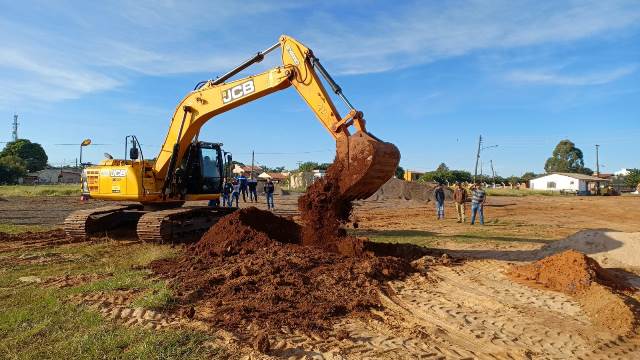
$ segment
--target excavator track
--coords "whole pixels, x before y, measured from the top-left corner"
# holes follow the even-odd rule
[[[84,241],[89,239],[92,234],[99,234],[135,221],[143,214],[140,210],[144,207],[139,204],[131,205],[117,205],[76,211],[70,214],[65,220],[63,226],[66,235],[73,241]]]
[[[137,234],[139,239],[146,242],[163,243],[173,243],[190,242],[195,241],[214,224],[222,217],[238,209],[235,208],[194,207],[183,207],[179,208],[149,212],[144,214],[137,223]]]

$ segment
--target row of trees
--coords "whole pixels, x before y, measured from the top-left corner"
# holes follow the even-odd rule
[[[555,148],[550,158],[548,158],[545,164],[545,170],[547,173],[556,172],[581,173],[591,175],[594,171],[584,166],[583,153],[574,143],[569,140],[561,140]],[[450,170],[445,163],[441,163],[434,171],[428,172],[421,176],[420,181],[428,182],[433,181],[441,183],[468,182],[474,181],[471,172],[460,170]],[[513,184],[527,182],[537,176],[534,172],[527,172],[520,176],[512,176],[508,177],[480,175],[476,177],[476,181],[502,183],[509,183]]]
[[[46,153],[40,144],[34,143],[26,139],[20,139],[16,141],[7,143],[5,147],[0,153],[0,184],[14,184],[28,172],[40,171],[46,167],[48,159]]]

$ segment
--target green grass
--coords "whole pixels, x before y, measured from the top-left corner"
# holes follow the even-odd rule
[[[0,185],[0,197],[5,196],[63,196],[80,195],[81,192],[79,184],[61,184],[57,185]]]
[[[562,196],[561,192],[553,191],[536,190],[526,189],[519,189],[521,190],[513,189],[501,189],[485,188],[486,194],[490,196],[508,196],[519,197],[536,195],[547,196]]]
[[[0,232],[13,234],[17,234],[30,231],[31,232],[39,232],[51,230],[57,227],[56,225],[47,225],[25,224],[14,224],[0,223]]]
[[[104,318],[90,308],[73,304],[69,299],[72,295],[132,289],[138,290],[140,295],[132,305],[155,309],[165,309],[173,306],[174,298],[172,292],[163,281],[152,278],[144,267],[152,260],[175,256],[178,250],[169,246],[111,241],[106,242],[76,244],[40,249],[28,249],[0,254],[0,261],[3,265],[0,275],[0,358],[5,359],[193,359],[228,358],[230,354],[209,345],[213,339],[206,333],[178,329],[152,331],[137,327],[126,328]],[[100,274],[101,278],[92,282],[66,288],[44,287],[40,284],[29,284],[18,282],[19,277],[33,275],[43,279],[50,276],[76,275],[80,274]],[[59,259],[57,261],[40,264],[14,260],[25,254],[45,258]]]

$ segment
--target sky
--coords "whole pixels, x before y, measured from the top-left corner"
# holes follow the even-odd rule
[[[480,157],[484,174],[490,172],[491,161],[498,176],[544,171],[544,163],[558,141],[568,138],[584,151],[585,165],[595,169],[595,145],[599,143],[601,172],[613,172],[623,168],[640,168],[640,1],[364,1],[168,1],[0,1],[0,120],[0,142],[10,141],[13,113],[19,114],[19,136],[43,144],[52,165],[74,164],[79,151],[79,142],[88,137],[96,144],[85,148],[83,161],[99,162],[106,151],[117,157],[124,157],[124,136],[137,134],[147,159],[158,153],[177,103],[200,81],[217,77],[276,42],[281,33],[292,36],[312,49],[355,107],[364,112],[368,130],[378,137],[396,144],[401,152],[401,167],[418,170],[433,170],[443,161],[451,168],[473,171],[479,134],[487,147]],[[302,161],[331,162],[336,144],[292,87],[211,119],[200,132],[200,140],[223,143],[238,161],[251,162],[251,151],[255,151],[257,164],[294,168]],[[279,55],[272,55],[239,76],[258,73],[279,65]],[[342,114],[347,112],[338,99],[333,99]]]

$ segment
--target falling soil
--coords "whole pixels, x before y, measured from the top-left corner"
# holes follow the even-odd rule
[[[562,292],[572,296],[576,299],[595,324],[619,334],[627,334],[632,332],[637,326],[638,317],[640,317],[638,302],[632,295],[633,291],[626,282],[608,270],[601,267],[596,261],[582,253],[574,250],[568,250],[545,258],[530,264],[512,266],[509,270],[508,275],[517,281],[530,285],[535,285]]]
[[[325,176],[312,184],[298,200],[298,205],[303,223],[302,234],[302,245],[317,247],[328,251],[348,256],[360,256],[364,253],[363,240],[347,235],[345,230],[341,226],[348,221],[352,210],[352,202],[341,198],[340,193],[339,182],[343,166],[338,162],[334,162],[327,171]]]

